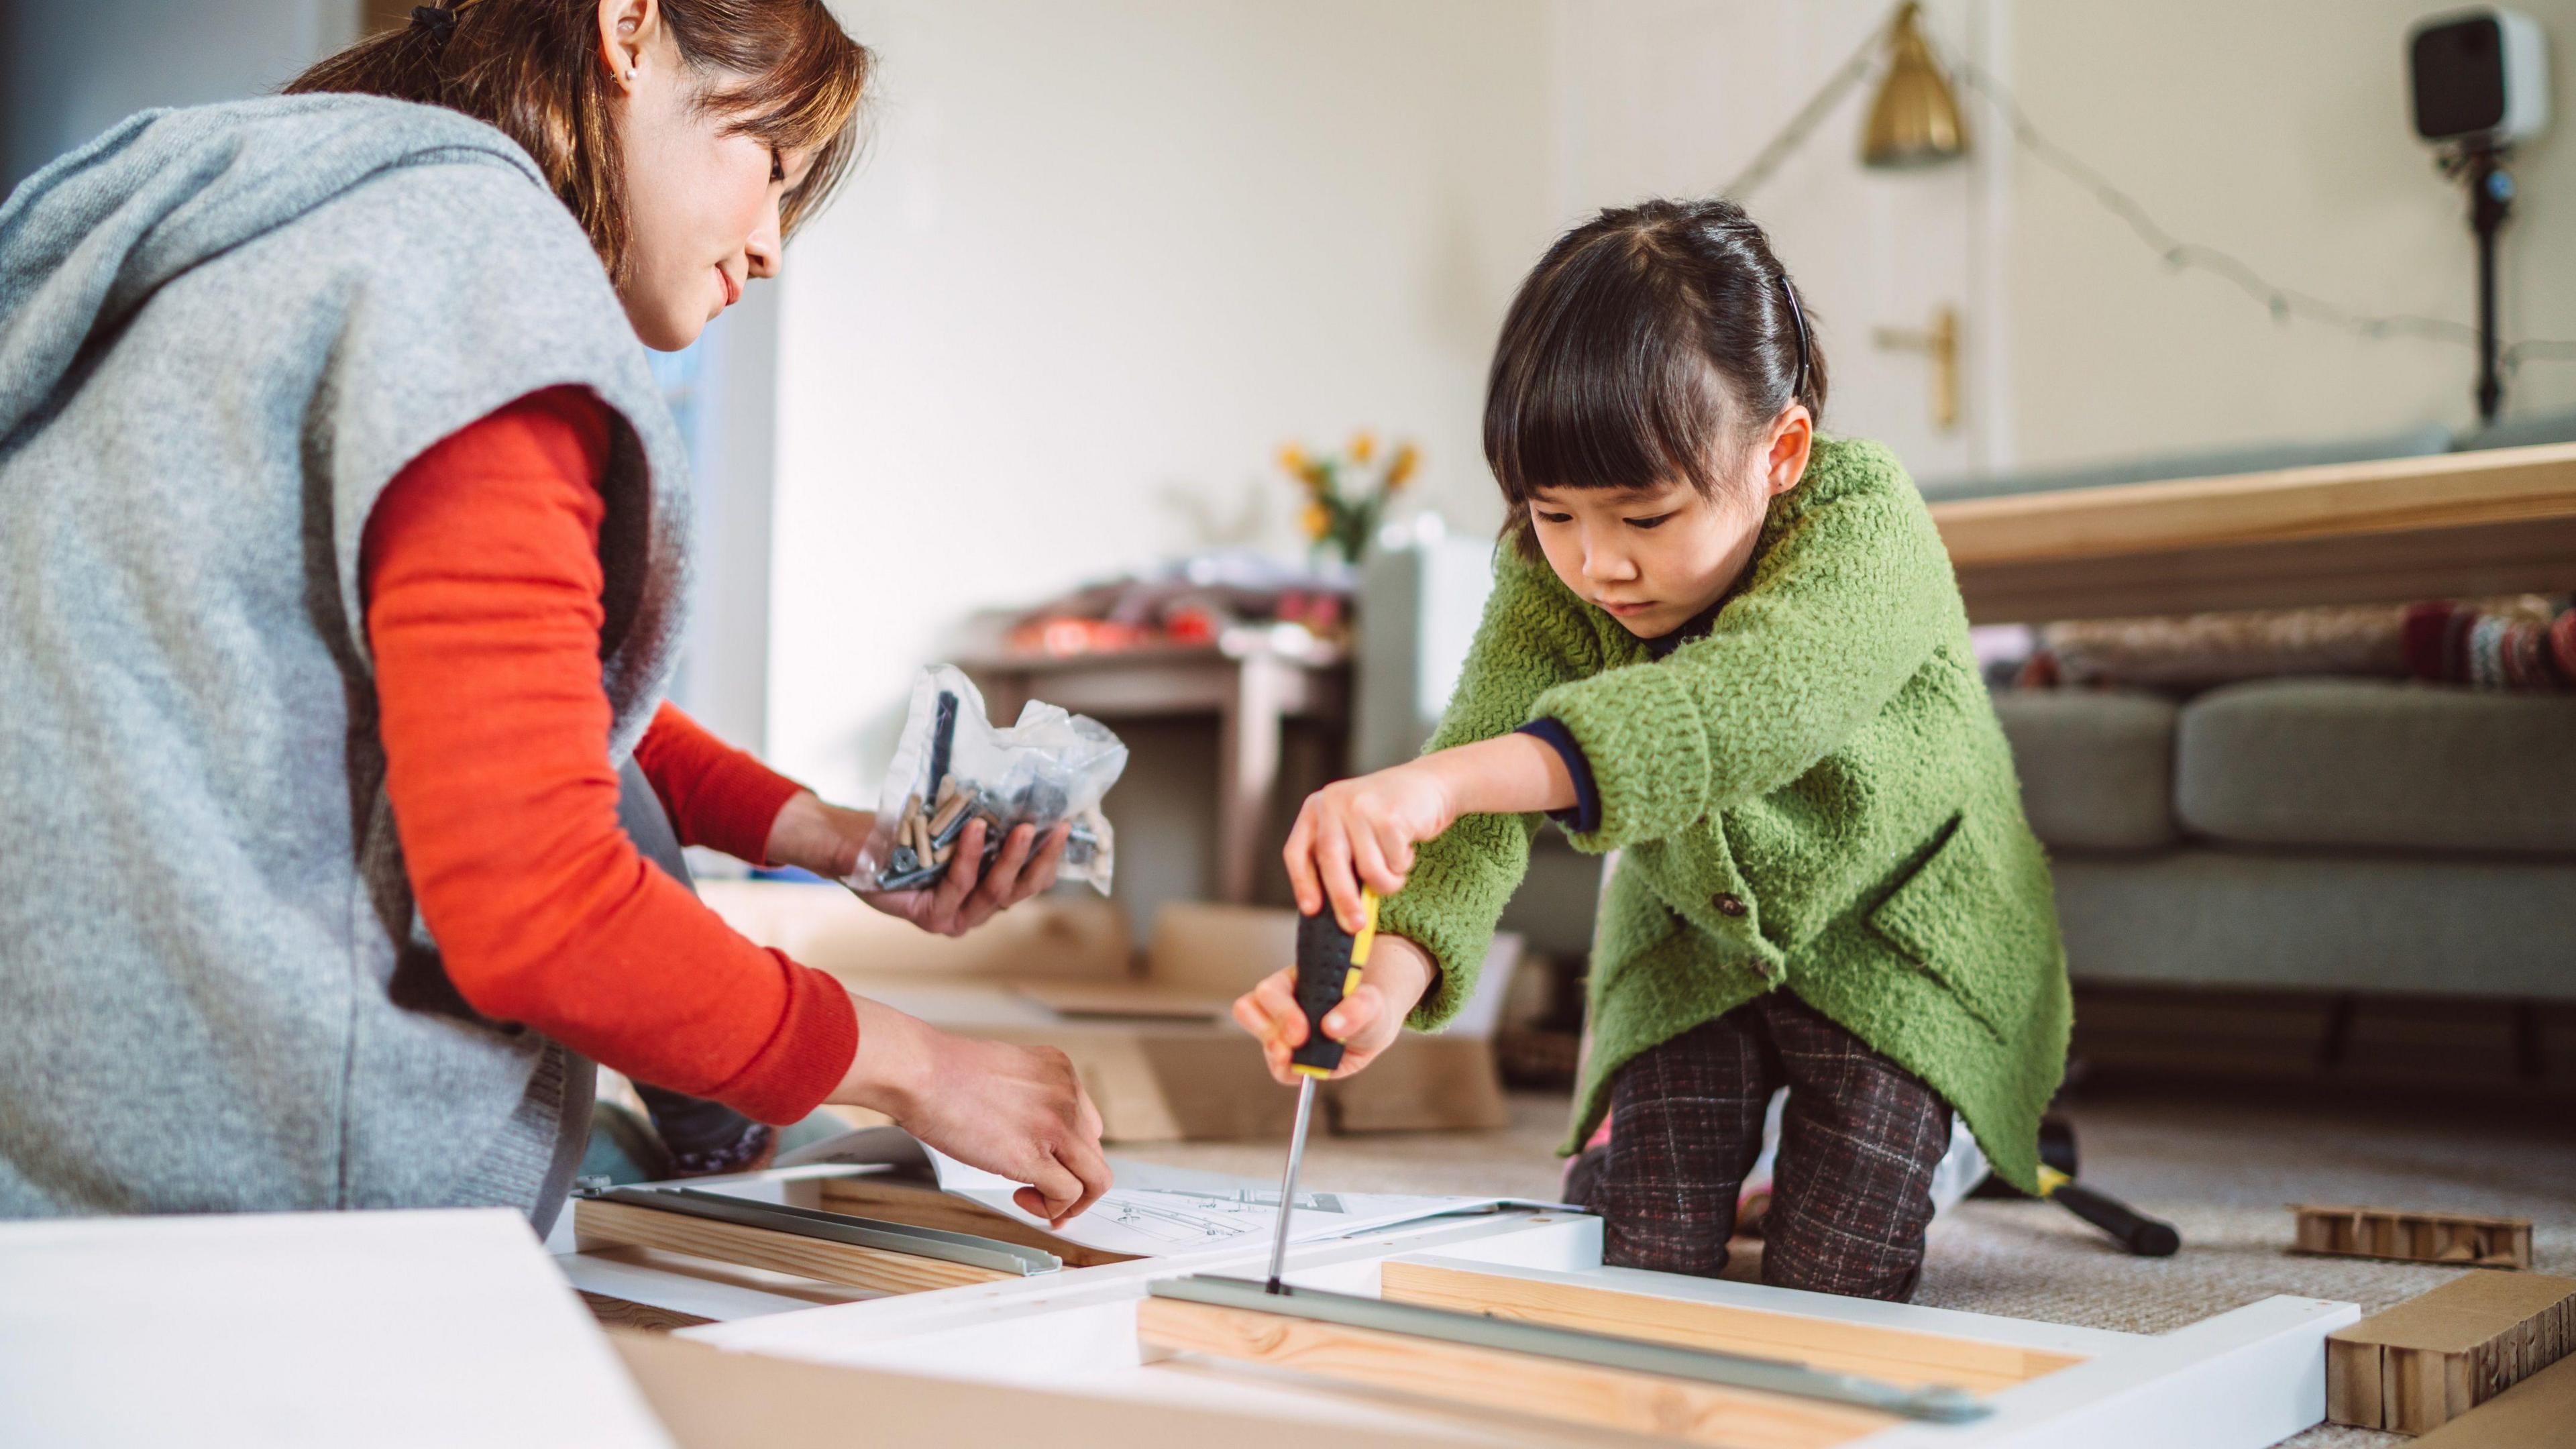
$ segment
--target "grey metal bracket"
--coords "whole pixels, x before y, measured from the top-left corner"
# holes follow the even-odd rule
[[[828,1241],[977,1266],[1024,1276],[1061,1271],[1063,1261],[1055,1254],[993,1238],[775,1203],[754,1201],[701,1189],[671,1186],[627,1186],[576,1195],[586,1200],[616,1202]]]
[[[1692,1348],[1388,1300],[1290,1286],[1273,1293],[1258,1281],[1192,1274],[1150,1284],[1151,1296],[1401,1334],[1441,1341],[1854,1406],[1907,1418],[1948,1423],[1968,1422],[1988,1416],[1992,1409],[1961,1388],[1936,1385],[1916,1388],[1787,1361]]]

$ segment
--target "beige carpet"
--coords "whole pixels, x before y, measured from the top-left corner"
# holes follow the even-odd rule
[[[2161,1332],[2278,1292],[2347,1300],[2375,1312],[2469,1270],[2289,1254],[2291,1201],[2349,1202],[2528,1216],[2535,1222],[2535,1268],[2576,1276],[2576,1123],[2543,1115],[2350,1109],[2241,1100],[2121,1097],[2072,1105],[2085,1180],[2179,1227],[2185,1248],[2170,1260],[2135,1259],[2059,1208],[2038,1202],[1970,1201],[1934,1224],[1920,1303],[2126,1331]],[[1499,1132],[1316,1138],[1309,1151],[1306,1180],[1319,1188],[1554,1196],[1559,1168],[1551,1153],[1565,1116],[1562,1097],[1516,1093],[1513,1127]],[[1284,1143],[1175,1144],[1121,1150],[1126,1157],[1260,1176],[1278,1172]],[[2393,1434],[2321,1427],[2286,1442],[2302,1449],[2377,1449],[2406,1442]]]

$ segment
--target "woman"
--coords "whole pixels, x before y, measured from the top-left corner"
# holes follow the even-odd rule
[[[582,1149],[591,1061],[779,1123],[830,1100],[879,1108],[950,1154],[1029,1183],[1022,1205],[1061,1221],[1106,1189],[1097,1116],[1061,1055],[947,1037],[731,933],[617,829],[618,767],[631,756],[688,841],[840,876],[869,824],[715,742],[660,699],[679,635],[688,509],[677,441],[637,345],[677,349],[780,262],[782,237],[819,205],[850,162],[868,59],[817,0],[453,0],[313,68],[277,99],[138,116],[26,182],[0,214],[0,805],[18,826],[0,873],[0,1215],[513,1204],[547,1227]],[[961,931],[1051,882],[1062,842],[1019,830],[987,872],[870,903],[939,932]]]

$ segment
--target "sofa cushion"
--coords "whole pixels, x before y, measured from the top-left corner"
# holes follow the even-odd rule
[[[2489,693],[2444,686],[2353,679],[2256,681],[2212,691],[2183,708],[2175,737],[2176,812],[2187,829],[2218,840],[2266,845],[2576,854],[2576,696]]]
[[[2144,857],[2060,857],[2052,873],[2070,973],[2077,980],[2486,995],[2576,1001],[2576,862],[2538,858],[2507,860],[2384,853],[2297,853],[2270,849],[2186,848]]]
[[[2176,705],[2161,696],[2136,692],[2049,690],[1997,690],[1995,707],[2014,752],[2026,813],[2041,841],[2056,849],[2149,851],[2171,843],[2179,834],[2172,810],[2172,766]]]

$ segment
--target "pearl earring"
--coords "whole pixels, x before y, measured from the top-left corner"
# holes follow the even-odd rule
[[[624,78],[626,82],[631,83],[635,80],[637,72],[635,68],[631,67],[624,72]]]

